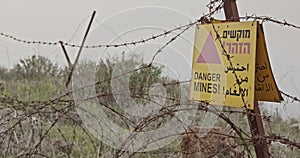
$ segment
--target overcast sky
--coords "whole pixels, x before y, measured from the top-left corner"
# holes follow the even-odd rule
[[[97,11],[96,18],[93,24],[93,30],[102,23],[120,33],[127,30],[116,30],[118,29],[133,26],[150,25],[155,25],[156,29],[149,29],[138,35],[143,37],[133,37],[134,34],[129,36],[135,39],[144,38],[150,35],[158,33],[164,29],[173,28],[208,13],[208,9],[204,6],[209,3],[209,0],[191,0],[187,1],[179,0],[84,0],[47,0],[0,0],[0,32],[16,36],[23,39],[34,40],[51,41],[55,42],[61,40],[79,44],[82,38],[91,14],[93,10]],[[264,26],[270,60],[273,68],[273,72],[278,83],[280,89],[292,95],[300,97],[300,51],[299,42],[300,30],[282,26],[271,23],[265,23]],[[300,1],[296,0],[283,1],[279,0],[262,0],[242,1],[237,1],[239,11],[241,16],[254,14],[270,16],[282,20],[284,19],[296,25],[300,25],[299,11]],[[11,67],[20,59],[35,54],[39,54],[47,57],[61,65],[66,63],[59,46],[47,46],[29,45],[18,43],[0,36],[0,66]],[[153,6],[169,8],[165,17],[163,11],[153,9],[153,14],[149,14],[151,10],[144,14],[137,10],[135,15],[125,14],[129,12],[121,13],[121,11],[143,6]],[[280,107],[282,113],[286,115],[291,114],[293,117],[300,118],[300,104],[295,103],[287,105],[287,109],[283,109],[279,104],[269,105],[274,112],[275,107]],[[192,53],[192,44],[183,54],[188,63],[191,61]],[[193,39],[194,29],[184,35],[189,41]],[[78,49],[68,48],[72,61]],[[180,55],[171,57],[173,61],[180,60]],[[223,18],[223,11],[215,17]],[[156,22],[147,24],[149,19]],[[122,15],[131,16],[135,18],[122,17]],[[180,47],[175,49],[182,51]],[[162,61],[166,58],[162,55]]]

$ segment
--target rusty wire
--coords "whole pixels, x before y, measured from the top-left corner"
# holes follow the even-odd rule
[[[28,139],[25,135],[27,129],[25,128],[26,122],[30,121],[30,131],[35,138],[31,138],[31,143],[25,145],[23,150],[13,156],[20,157],[32,157],[36,156],[43,157],[51,157],[54,155],[47,155],[43,153],[43,145],[46,141],[51,130],[57,129],[62,138],[62,142],[56,141],[52,144],[58,148],[53,151],[57,157],[56,150],[65,153],[69,158],[71,154],[67,150],[73,150],[80,147],[75,144],[68,144],[68,140],[60,128],[56,126],[68,120],[73,126],[77,126],[87,135],[88,141],[92,144],[94,152],[90,157],[100,157],[104,148],[102,144],[98,146],[88,131],[85,129],[77,115],[73,113],[75,108],[78,108],[71,96],[74,91],[69,91],[53,99],[45,101],[31,100],[33,101],[25,101],[15,97],[10,97],[3,93],[0,93],[0,101],[3,106],[0,110],[8,110],[0,119],[0,145],[7,147],[2,151],[5,151],[4,156],[9,158],[9,153],[14,153],[13,149],[21,143],[21,140],[16,141],[16,138],[24,137],[24,141]],[[215,108],[209,109],[206,102],[199,102],[194,109],[185,109],[184,105],[190,103],[182,103],[183,108],[178,110],[198,110],[204,112],[208,112],[218,116],[222,120],[237,134],[235,135],[225,135],[243,141],[235,146],[243,146],[250,158],[252,156],[248,145],[256,143],[256,139],[265,139],[269,144],[273,142],[279,142],[293,148],[300,149],[300,143],[281,135],[270,132],[267,136],[260,138],[252,138],[247,130],[241,128],[233,121],[231,117],[233,113],[242,115],[249,114],[247,110],[227,109],[221,111]],[[143,40],[112,45],[83,46],[86,48],[113,47],[118,47],[141,44],[168,35],[173,32],[180,30],[181,31],[171,38],[164,46],[159,49],[153,57],[153,61],[156,55],[162,52],[164,48],[174,41],[190,28],[200,22],[205,23],[215,13],[222,9],[223,3],[219,0],[213,0],[209,5],[210,13],[193,22],[145,39]],[[151,118],[143,119],[134,131],[141,131],[149,124],[156,119],[165,115],[169,115],[178,111],[173,108],[179,105],[174,104],[169,106],[163,113],[156,115]],[[29,44],[54,45],[58,45],[60,42],[33,41],[23,40],[7,34],[0,33],[1,36],[23,43]],[[247,20],[252,18],[264,21],[268,21],[282,25],[299,29],[299,27],[290,23],[277,21],[271,18],[265,17],[248,16],[239,18]],[[34,122],[36,117],[40,118],[49,123],[46,129],[41,129],[39,124]],[[101,104],[112,111],[119,117],[124,120],[131,120],[124,115],[113,110],[109,105]],[[279,92],[294,101],[300,102],[299,98],[290,95],[282,91]],[[115,151],[115,157],[120,157],[125,153],[126,149]],[[91,99],[97,97],[106,97],[114,95],[105,93],[95,96],[91,96]],[[189,81],[179,81],[175,83],[166,83],[165,86],[169,84],[181,84],[191,82]],[[94,85],[100,85],[112,79],[112,78],[94,83]],[[78,45],[71,44],[63,42],[64,45],[72,47],[78,47]],[[74,127],[72,140],[75,142],[76,128]],[[146,66],[133,71],[140,70],[151,66],[151,62]],[[180,101],[173,98],[165,97],[165,99],[174,101]],[[164,150],[165,153],[172,152],[182,152],[180,151],[172,151]],[[225,52],[226,57],[230,62],[230,56]],[[138,153],[131,153],[130,156],[138,155]],[[186,133],[181,134],[192,133],[187,129]],[[21,134],[15,138],[15,133]],[[119,78],[126,74],[120,74]],[[268,117],[262,115],[258,117]],[[243,103],[246,104],[242,97]],[[238,78],[236,78],[239,86]]]
[[[143,44],[150,41],[155,40],[162,37],[166,37],[168,35],[177,31],[185,30],[185,29],[195,25],[200,22],[204,22],[211,16],[223,9],[223,2],[222,4],[219,0],[215,0],[210,2],[207,6],[209,6],[210,12],[209,14],[206,14],[195,20],[187,24],[178,26],[173,29],[168,30],[163,32],[156,35],[139,40],[136,41],[126,42],[118,44],[108,44],[88,45],[84,45],[83,48],[113,48],[129,46],[135,46],[139,44]],[[31,45],[38,45],[55,46],[61,44],[65,46],[77,48],[78,48],[82,47],[79,45],[61,41],[54,42],[50,41],[29,40],[16,37],[16,36],[1,32],[0,35],[1,36],[12,40],[18,42]],[[220,3],[220,4],[216,4],[216,3]]]

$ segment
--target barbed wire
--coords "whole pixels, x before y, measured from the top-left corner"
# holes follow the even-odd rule
[[[281,90],[280,91],[281,95],[282,94],[288,98],[292,99],[292,102],[297,101],[295,102],[300,102],[300,99],[299,98],[286,93],[287,92],[285,92]]]
[[[223,54],[221,55],[224,55],[229,63],[230,67],[233,67],[233,63],[231,59],[233,56],[230,55],[224,47],[224,45],[222,43],[222,36],[220,36],[213,22],[211,23],[215,33],[216,33],[216,41],[217,39],[220,44],[222,49]],[[231,72],[233,73],[235,80],[236,84],[237,84],[239,89],[243,89],[241,87],[242,82],[241,84],[240,80],[237,75],[236,71]],[[249,108],[249,106],[247,106],[247,101],[246,103],[245,99],[243,95],[241,95],[242,105],[243,103],[243,108]]]
[[[251,138],[249,135],[247,136],[247,132],[243,129],[239,127],[231,120],[230,116],[225,115],[225,111],[221,111],[215,108],[212,109],[207,107],[206,105],[201,103],[198,107],[194,108],[202,111],[209,112],[219,116],[223,120],[230,125],[239,136],[228,135],[229,137],[240,138],[244,139],[244,143],[240,144],[246,148],[250,144],[246,142],[250,142],[255,143],[254,140],[260,139],[265,139],[268,143],[275,142],[279,142],[288,146],[298,148],[299,150],[299,143],[284,137],[285,136],[276,135],[273,133],[267,136],[263,137]],[[67,115],[71,111],[67,109],[74,106],[74,100],[68,100],[60,99],[54,104],[60,104],[65,106],[60,109],[57,109],[56,112],[59,112],[59,117],[53,120],[51,125],[48,130],[44,131],[43,137],[38,140],[40,144],[48,133],[47,131],[51,130],[58,121],[64,116],[71,117],[68,119],[74,120],[74,116]],[[40,102],[42,101],[36,102],[26,102],[16,99],[17,98],[2,97],[1,100],[2,101],[9,104],[14,106],[7,106],[10,107],[19,107],[19,109],[23,109],[22,111],[27,112],[26,108],[49,104],[49,101]],[[15,118],[18,122],[11,128],[7,129],[6,132],[1,131],[0,135],[3,136],[9,133],[9,131],[14,130],[18,127],[16,126],[27,119],[22,119],[21,115]],[[36,108],[36,112],[27,113],[23,115],[27,118],[30,118],[39,113],[43,117],[43,108]],[[21,154],[24,156],[29,155],[38,154],[37,148],[41,145],[36,145],[27,153]],[[154,118],[146,118],[148,119],[141,123],[145,124],[149,124]],[[174,113],[177,111],[164,111],[167,112],[154,117],[159,117],[165,114],[170,113]],[[146,127],[142,126],[137,129],[141,130]],[[28,106],[20,106],[20,103],[27,105]],[[182,108],[179,110],[192,110],[188,109]],[[127,116],[117,114],[121,117],[125,117]],[[43,106],[41,107],[47,108],[47,106]],[[104,104],[104,106],[110,107],[109,106]],[[192,132],[189,129],[188,132]],[[2,116],[1,120],[4,118]],[[243,137],[244,134],[246,137]],[[171,107],[173,106],[175,105],[171,105]],[[170,98],[165,98],[168,99]],[[50,106],[53,107],[55,106]],[[231,110],[234,111],[236,110]]]
[[[300,29],[300,26],[298,26],[295,24],[290,23],[285,20],[280,21],[280,20],[275,19],[277,18],[273,18],[269,16],[258,16],[254,14],[249,16],[248,15],[240,17],[239,18],[239,19],[250,20],[248,19],[255,20],[260,20],[262,22],[270,22],[284,26],[291,27],[296,29]]]
[[[125,46],[131,46],[129,45],[135,46],[138,44],[142,44],[148,42],[152,40],[155,40],[161,37],[164,37],[176,31],[181,30],[185,28],[200,22],[200,19],[197,20],[188,24],[176,27],[173,29],[168,30],[156,35],[153,35],[150,37],[136,41],[128,42],[117,44],[103,44],[87,46],[88,45],[83,46],[83,48],[108,48],[112,47],[115,48]],[[46,45],[51,46],[55,46],[61,43],[66,46],[72,47],[74,48],[78,48],[82,47],[80,45],[72,44],[67,42],[59,41],[56,42],[42,41],[33,40],[33,41],[23,39],[15,37],[16,36],[6,34],[4,33],[0,33],[0,36],[22,43],[32,45],[30,44]]]
[[[213,0],[212,2],[207,5],[210,11],[210,13],[205,15],[198,19],[194,21],[184,25],[178,26],[173,29],[168,30],[156,35],[152,35],[152,36],[147,38],[135,41],[127,42],[116,44],[108,44],[90,45],[86,45],[82,47],[85,48],[109,48],[113,47],[118,48],[116,47],[130,46],[130,45],[134,46],[138,44],[142,44],[148,42],[152,40],[155,40],[161,37],[164,37],[176,31],[186,29],[184,28],[189,27],[198,23],[204,23],[208,21],[211,17],[211,16],[219,11],[223,8],[223,2],[220,0]],[[19,38],[15,36],[7,34],[2,32],[0,35],[4,37],[12,40],[18,42],[31,45],[31,44],[36,45],[34,44],[42,45],[55,46],[60,44],[61,43],[66,46],[77,48],[80,48],[80,45],[78,45],[62,41],[53,42],[49,41],[28,40]],[[248,16],[248,15],[240,17],[237,19],[246,20],[259,20],[262,22],[270,22],[278,24],[284,26],[292,27],[293,28],[300,29],[300,26],[290,23],[285,20],[280,21],[275,18],[273,18],[269,16],[258,16],[254,14]],[[233,20],[237,18],[232,18],[234,19],[230,19],[228,20]],[[217,6],[216,3],[220,3]]]
[[[233,67],[233,63],[231,59],[232,57],[227,51],[222,43],[222,39],[217,30],[213,22],[211,22],[214,33],[216,33],[216,40],[220,43],[223,54],[221,55],[224,55],[229,63],[230,66]],[[252,118],[259,117],[254,114],[249,110],[248,110],[250,106],[249,105],[245,100],[245,99],[244,95],[240,95],[241,101],[242,101],[243,109],[246,109],[246,114],[247,112],[248,117],[254,117]],[[239,79],[237,74],[236,71],[231,72],[233,73],[235,81],[238,86],[238,89],[242,89],[240,79]],[[243,137],[242,132],[238,133],[244,145],[245,143],[246,145],[246,141]],[[248,154],[252,153],[251,152],[249,148],[247,147],[245,148]],[[224,117],[223,119],[230,119],[225,117]],[[231,120],[227,120],[227,122],[231,122],[229,121]],[[232,124],[230,123],[229,124],[232,126]],[[225,93],[225,97],[226,99],[226,95]]]
[[[10,39],[14,41],[26,44],[34,44],[45,45],[54,46],[59,44],[59,42],[53,42],[45,41],[31,40],[33,41],[29,40],[23,39],[15,37],[16,36],[10,35],[2,32],[1,31],[0,36],[2,36],[6,38]]]
[[[210,0],[210,3],[205,6],[209,9],[209,11],[208,18],[211,19],[213,14],[214,14],[224,7],[224,2],[221,0]]]
[[[83,46],[83,48],[109,48],[113,47],[114,48],[126,46],[134,46],[138,44],[142,44],[148,42],[152,40],[155,40],[161,37],[165,37],[170,34],[176,31],[183,30],[187,27],[190,27],[198,23],[207,21],[208,18],[219,11],[223,8],[223,2],[217,5],[215,4],[222,1],[218,0],[213,0],[206,6],[210,6],[209,9],[210,9],[210,13],[202,16],[200,18],[193,21],[187,24],[178,26],[173,29],[167,30],[163,32],[156,35],[152,35],[151,37],[147,37],[147,38],[135,41],[121,43],[119,44],[107,44],[91,45],[87,45]],[[26,44],[33,44],[44,45],[55,46],[60,44],[61,43],[66,46],[77,48],[81,47],[80,45],[70,43],[62,41],[52,42],[47,41],[29,40],[18,38],[15,36],[4,33],[0,33],[0,36],[2,36],[9,39]]]
[[[0,152],[6,157],[11,156],[8,154],[15,154],[19,157],[37,156],[46,157],[54,157],[58,155],[53,148],[52,154],[47,154],[43,153],[42,147],[45,148],[56,145],[58,151],[64,152],[69,158],[71,154],[68,150],[82,150],[80,144],[73,144],[76,142],[75,133],[77,125],[89,139],[88,141],[92,144],[92,147],[95,152],[91,157],[101,157],[102,146],[99,146],[99,154],[97,151],[98,146],[95,143],[89,132],[85,129],[77,115],[72,114],[75,108],[79,108],[71,97],[74,91],[69,91],[57,97],[46,101],[39,101],[35,100],[25,101],[16,97],[12,97],[0,92],[0,112],[5,113],[0,115],[0,145],[5,147],[5,153]],[[248,130],[240,127],[233,120],[230,114],[234,113],[244,115],[250,113],[247,111],[241,111],[236,109],[232,110],[231,109],[219,110],[216,108],[208,108],[208,102],[200,102],[193,108],[185,108],[185,105],[191,104],[188,102],[181,102],[180,109],[173,108],[180,106],[177,104],[172,104],[161,110],[161,113],[146,118],[137,124],[134,131],[144,131],[148,125],[167,115],[168,116],[180,111],[191,110],[197,110],[210,113],[220,117],[236,134],[225,134],[219,133],[219,135],[224,135],[242,141],[242,143],[238,143],[233,146],[242,146],[247,154],[252,157],[250,146],[259,143],[261,139],[266,141],[270,144],[272,142],[279,142],[288,146],[300,149],[300,143],[280,135],[274,134],[272,130],[267,136],[257,137],[251,137]],[[130,45],[142,44],[151,40],[168,35],[176,31],[180,31],[161,47],[153,57],[153,61],[156,55],[159,53],[172,42],[182,35],[182,33],[198,23],[206,23],[213,14],[222,9],[223,5],[221,0],[212,0],[208,6],[210,7],[210,13],[193,22],[145,39],[133,42],[126,42],[121,44],[103,45],[98,45],[93,47],[118,47]],[[75,135],[71,138],[67,138],[58,126],[64,119],[69,120]],[[27,44],[57,45],[60,42],[27,41],[2,33],[4,37]],[[58,132],[62,138],[62,144],[50,143],[45,139],[50,139],[49,132],[55,128],[59,128]],[[131,119],[127,116],[114,109],[111,106],[101,102],[100,104],[109,110],[123,120],[127,121],[132,124]],[[26,128],[28,120],[33,121],[37,114],[41,122],[49,121],[45,129],[41,129],[42,125],[38,125],[34,124]],[[112,93],[101,93],[94,96],[90,96],[85,100],[97,98],[113,97]],[[274,22],[283,25],[297,28],[298,26],[283,22],[283,23],[273,21],[266,18],[262,18],[259,20]],[[150,64],[114,77],[122,77],[127,73],[131,73],[146,68],[150,68],[152,61]],[[126,142],[124,142],[124,148],[115,152],[115,157],[121,157],[126,151]],[[179,102],[181,100],[167,96],[160,96],[155,94],[154,97],[160,97],[173,102]],[[171,83],[164,83],[163,86],[172,85],[178,85],[191,82],[188,80],[186,81],[179,81]],[[107,79],[96,82],[88,86],[100,85],[113,79],[111,76]],[[299,99],[282,91],[280,93],[293,100],[299,102]],[[24,145],[24,149],[20,143],[22,137],[24,142],[29,140],[33,142]],[[187,129],[186,133],[180,133],[180,135],[185,134],[199,134],[196,132],[191,131]],[[67,43],[62,43],[71,47],[76,47],[78,46]],[[27,138],[25,134],[27,130],[32,136]],[[143,98],[138,95],[133,97],[152,101],[146,98]],[[223,47],[226,56],[230,61],[230,57]],[[147,142],[147,144],[154,143],[160,140],[150,140],[154,142]],[[266,117],[263,115],[258,116],[255,114],[250,114],[257,117]],[[68,140],[72,141],[70,149],[69,148]],[[134,134],[127,140],[134,139]],[[237,76],[236,78],[237,84],[240,85]],[[85,46],[84,47],[89,48],[93,46]],[[134,156],[137,152],[130,154]],[[78,90],[84,90],[85,87]],[[20,148],[21,152],[16,150]],[[219,3],[218,6],[214,4]]]
[[[281,136],[275,137],[269,137],[270,139],[266,139],[268,138],[268,136],[264,136],[258,135],[260,136],[255,135],[257,136],[252,136],[253,144],[255,147],[255,144],[264,144],[268,143],[267,141],[277,141],[284,144],[288,144],[299,149],[299,143],[294,142],[296,141],[291,141],[288,139],[280,137]],[[248,110],[247,101],[246,103],[245,99],[243,95],[240,95],[242,101],[243,107],[244,108],[247,110],[242,113],[246,113],[249,121],[260,117],[265,120],[270,121],[270,117],[268,115],[267,117],[263,116],[259,116],[252,110]],[[211,24],[215,34],[216,34],[216,40],[220,43],[222,50],[223,54],[226,58],[229,63],[230,66],[233,67],[233,63],[231,60],[232,56],[229,54],[227,52],[222,43],[222,38],[219,34],[213,22],[211,22]],[[235,71],[231,72],[233,73],[237,86],[238,84],[238,89],[241,89],[241,83],[236,72]],[[297,97],[294,97],[285,93],[281,91],[279,92],[282,94],[283,94],[288,97],[293,99],[293,101],[299,101]],[[246,145],[246,140],[239,134],[240,137],[244,145],[245,143]],[[286,21],[284,24],[285,25],[293,27],[295,27],[293,25],[289,25]],[[250,152],[250,151],[247,147],[246,149],[249,154]],[[271,155],[268,150],[268,153],[271,157]],[[227,121],[228,124],[231,121]],[[250,129],[253,130],[258,130],[256,129]],[[276,22],[279,23],[280,25],[280,22]],[[225,119],[227,118],[222,118]]]

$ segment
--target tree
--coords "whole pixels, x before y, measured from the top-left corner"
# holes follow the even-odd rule
[[[21,79],[40,80],[45,78],[54,77],[59,77],[61,76],[61,72],[57,64],[54,63],[46,57],[33,55],[31,58],[23,59],[16,65],[14,67],[11,72],[15,75],[16,79]]]

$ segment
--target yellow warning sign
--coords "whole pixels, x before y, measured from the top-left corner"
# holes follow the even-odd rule
[[[255,96],[256,100],[262,101],[279,102],[283,100],[283,99],[279,91],[274,78],[268,56],[263,29],[262,25],[258,25],[257,50],[256,53],[255,78]]]
[[[218,23],[198,25],[196,29],[194,48],[191,87],[190,99],[193,100],[208,101],[210,104],[221,105],[236,107],[245,107],[253,110],[255,97],[259,97],[255,99],[273,101],[277,99],[264,98],[263,93],[267,89],[261,90],[261,94],[255,94],[257,90],[262,87],[262,83],[265,89],[271,83],[273,85],[268,87],[274,89],[267,91],[270,93],[276,93],[278,90],[269,65],[263,72],[262,63],[270,64],[269,63],[266,51],[259,54],[260,62],[256,62],[256,51],[265,48],[261,42],[257,44],[257,32],[258,24],[256,21],[252,22],[242,22]],[[259,78],[261,82],[265,76],[265,81],[258,84],[256,83]],[[263,76],[258,77],[259,74]],[[270,78],[266,77],[268,74]]]

